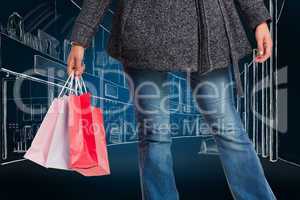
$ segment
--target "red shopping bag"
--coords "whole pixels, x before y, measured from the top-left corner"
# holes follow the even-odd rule
[[[106,135],[104,125],[103,117],[103,113],[101,109],[93,106],[92,111],[93,125],[92,125],[96,142],[96,146],[98,163],[97,166],[86,169],[73,169],[76,171],[80,173],[85,176],[98,176],[109,175],[110,173],[109,161],[108,158],[106,140]]]
[[[70,151],[70,169],[85,169],[97,166],[98,162],[97,156],[96,145],[93,127],[92,126],[93,122],[92,117],[92,112],[90,100],[90,93],[85,93],[78,96],[76,95],[69,95],[69,118],[68,122],[69,130],[69,137],[70,145],[69,143]]]

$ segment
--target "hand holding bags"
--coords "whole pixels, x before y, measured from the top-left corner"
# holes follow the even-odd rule
[[[24,157],[45,167],[72,170],[76,171],[86,176],[97,176],[110,174],[109,164],[107,155],[106,142],[102,111],[98,108],[92,107],[90,104],[90,95],[87,91],[82,79],[75,78],[75,90],[69,90],[69,94],[75,92],[75,93],[68,96],[61,96],[68,82],[71,89],[72,89],[74,78],[73,73],[67,80],[58,97],[52,103],[34,139],[31,146]],[[84,85],[85,93],[81,90]],[[79,91],[80,95],[78,95],[78,85],[79,87]]]

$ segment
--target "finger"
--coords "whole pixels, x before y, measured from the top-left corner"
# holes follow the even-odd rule
[[[80,76],[80,74],[81,66],[82,64],[80,59],[75,59],[75,74],[76,76]]]
[[[81,65],[80,70],[79,69],[80,76],[84,73],[85,67],[84,65]]]
[[[267,59],[271,57],[273,48],[273,43],[271,39],[268,39],[265,46],[265,50]]]
[[[259,62],[264,55],[265,53],[263,43],[263,39],[261,38],[257,38],[257,46],[258,56],[256,56],[256,61]]]
[[[264,53],[264,43],[263,45],[264,42],[262,38],[259,38],[257,41],[257,45],[258,53],[260,56],[264,55],[265,51]]]
[[[261,59],[261,62],[265,62],[268,58],[269,59],[272,53],[272,40],[266,39],[266,41],[264,43],[264,52],[265,52]]]
[[[68,65],[67,70],[69,76],[74,70],[74,59],[70,59],[72,58],[68,59]]]

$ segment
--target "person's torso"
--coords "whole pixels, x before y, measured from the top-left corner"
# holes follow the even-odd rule
[[[184,65],[185,69],[189,64],[194,70],[200,67],[204,71],[216,66],[227,65],[230,60],[229,43],[228,33],[226,32],[225,19],[226,16],[233,17],[233,21],[237,21],[237,27],[241,30],[240,22],[234,5],[233,0],[205,0],[149,0],[145,1],[135,0],[124,0],[118,2],[116,14],[113,20],[112,35],[109,48],[111,53],[116,50],[120,51],[125,59],[131,60],[143,58],[144,63],[150,62],[163,65]],[[241,39],[246,41],[245,35],[241,35]]]

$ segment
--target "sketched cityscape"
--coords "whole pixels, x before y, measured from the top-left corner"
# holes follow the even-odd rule
[[[6,16],[6,21],[0,21],[0,48],[1,106],[0,110],[2,127],[0,136],[1,154],[0,162],[4,163],[20,159],[29,147],[48,107],[57,95],[66,77],[66,61],[71,46],[69,40],[57,38],[46,31],[58,25],[63,17],[59,10],[60,4],[53,0],[43,1],[43,2],[23,15],[13,12]],[[129,99],[129,93],[128,84],[124,75],[122,64],[108,55],[104,49],[110,33],[110,24],[114,11],[114,4],[112,4],[103,21],[96,36],[93,40],[91,48],[87,50],[85,58],[86,70],[84,78],[88,84],[88,88],[93,94],[93,104],[103,108],[108,145],[114,145],[131,143],[138,141],[135,125],[134,108]],[[278,113],[277,74],[277,25],[284,6],[284,1],[275,2],[274,4],[269,3],[270,11],[276,20],[272,22],[271,26],[275,47],[275,51],[271,60],[259,66],[251,61],[241,65],[241,77],[244,83],[245,95],[236,100],[236,106],[241,115],[246,129],[249,134],[258,153],[272,161],[277,161],[279,148],[278,147],[279,133],[276,127]],[[176,113],[171,114],[171,122],[177,124],[180,129],[173,132],[174,138],[189,137],[197,137],[201,142],[198,153],[205,154],[217,154],[218,152],[212,136],[207,129],[200,128],[204,118],[199,114],[189,86],[186,80],[186,74],[181,72],[169,72],[168,79],[181,87],[169,87],[170,93],[178,93],[178,97],[170,102],[170,109],[177,109]],[[69,33],[75,16],[66,16],[70,19],[57,29],[62,33]],[[80,10],[81,1],[65,0],[64,2],[77,14]],[[263,79],[263,84],[272,86],[259,91],[253,96],[251,92],[255,84]],[[274,119],[271,125],[255,116],[251,111],[253,107],[262,115]],[[20,96],[16,97],[16,85],[20,85]],[[115,110],[125,108],[123,112],[115,112]]]

